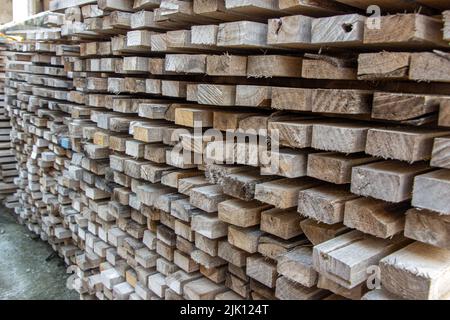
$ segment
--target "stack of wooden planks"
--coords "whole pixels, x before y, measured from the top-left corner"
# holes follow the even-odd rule
[[[18,189],[13,182],[18,173],[16,166],[16,160],[14,154],[11,149],[11,139],[10,135],[11,129],[10,119],[6,110],[5,87],[5,74],[7,55],[7,49],[6,40],[0,38],[0,198],[5,205],[11,207],[17,202],[11,195]]]
[[[326,299],[447,299],[450,294],[450,230],[447,226],[450,213],[450,51],[448,31],[450,5],[445,1],[393,1],[192,0],[52,0],[50,12],[46,28],[25,32],[27,40],[9,46],[7,77],[7,111],[12,118],[15,153],[19,163],[18,194],[21,205],[15,211],[28,226],[50,242],[76,273],[74,287],[83,299],[189,299],[278,299],[301,300]],[[372,19],[360,13],[373,4],[381,6],[382,17]]]

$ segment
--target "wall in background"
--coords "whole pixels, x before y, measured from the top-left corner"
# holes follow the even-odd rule
[[[13,17],[12,0],[2,0],[2,9],[0,12],[0,24],[3,24],[12,21]]]

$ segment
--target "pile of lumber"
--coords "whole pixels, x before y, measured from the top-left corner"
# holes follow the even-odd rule
[[[7,77],[7,109],[13,124],[14,149],[19,166],[17,214],[31,229],[50,242],[76,274],[74,286],[82,299],[299,299],[447,299],[450,294],[450,230],[448,226],[450,211],[450,18],[448,1],[393,1],[192,0],[52,0],[44,29],[20,31],[27,39],[9,46]],[[382,17],[370,19],[361,13],[370,5],[381,5]]]
[[[14,154],[11,149],[11,140],[10,136],[11,128],[10,119],[6,110],[5,87],[5,72],[7,56],[7,48],[6,41],[0,38],[0,200],[2,200],[4,204],[11,207],[14,203],[18,203],[11,195],[18,189],[13,182],[18,172],[16,166],[16,160]]]

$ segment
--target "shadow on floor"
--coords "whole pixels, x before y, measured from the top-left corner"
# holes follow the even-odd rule
[[[63,261],[58,257],[46,262],[46,258],[50,256],[53,252],[52,248],[46,243],[39,239],[24,226],[17,223],[12,215],[11,211],[0,205],[0,300],[23,299],[64,300],[77,300],[80,296],[74,291],[66,288],[66,280],[69,276],[66,271]]]

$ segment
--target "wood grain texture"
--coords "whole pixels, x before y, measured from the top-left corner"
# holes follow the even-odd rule
[[[419,242],[414,242],[408,246],[386,257],[380,261],[381,275],[381,280],[387,290],[405,299],[421,300],[427,300],[444,299],[448,294],[448,278],[450,263],[450,256],[447,250],[439,248]]]

